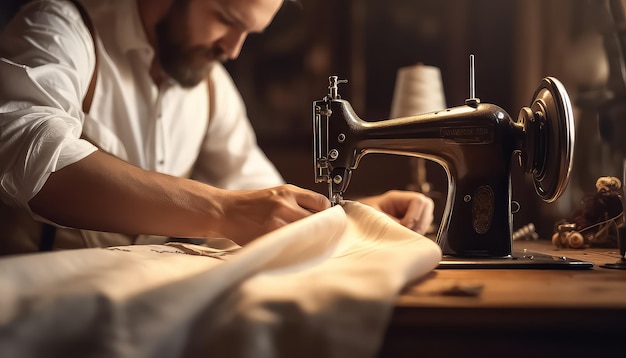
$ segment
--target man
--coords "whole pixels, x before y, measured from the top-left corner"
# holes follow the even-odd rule
[[[238,92],[220,62],[236,58],[247,35],[266,29],[284,0],[83,0],[82,5],[60,0],[45,0],[32,2],[8,25],[0,41],[0,159],[0,193],[4,205],[0,214],[0,252],[10,253],[40,250],[43,239],[52,239],[55,248],[64,248],[162,242],[168,237],[204,238],[223,237],[242,245],[270,231],[329,207],[328,199],[317,193],[286,184],[258,147]],[[433,202],[421,194],[395,191],[363,201],[388,213],[410,228],[423,233],[432,220]],[[35,219],[60,227],[56,230],[36,224]]]

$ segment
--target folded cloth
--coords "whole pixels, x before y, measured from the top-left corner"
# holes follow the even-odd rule
[[[436,267],[442,254],[434,242],[399,225],[382,213],[358,203],[348,203],[316,214],[263,236],[237,251],[231,246],[223,251],[185,244],[181,246],[171,245],[128,246],[106,249],[86,249],[19,256],[0,259],[0,357],[59,356],[172,357],[210,356],[214,357],[333,356],[375,356],[396,298],[403,287]]]

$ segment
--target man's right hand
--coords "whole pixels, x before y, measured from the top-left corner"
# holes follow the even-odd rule
[[[321,194],[291,185],[282,185],[277,187],[260,190],[238,191],[224,191],[225,197],[221,204],[221,213],[223,217],[220,223],[219,231],[226,237],[241,245],[245,244],[266,233],[330,207],[330,201]]]

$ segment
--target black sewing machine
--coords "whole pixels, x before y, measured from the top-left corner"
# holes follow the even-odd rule
[[[321,100],[313,102],[314,148],[315,181],[328,183],[330,200],[334,204],[339,204],[349,185],[352,171],[357,169],[360,159],[368,153],[384,153],[420,157],[435,161],[444,168],[448,179],[448,194],[444,213],[437,237],[437,241],[445,255],[453,265],[469,262],[488,266],[494,263],[501,265],[518,264],[535,255],[512,255],[511,163],[515,159],[533,179],[536,192],[545,202],[553,202],[563,193],[569,181],[574,145],[574,128],[571,104],[564,86],[554,77],[544,78],[535,92],[529,107],[522,108],[515,122],[502,108],[492,104],[482,103],[473,94],[473,65],[470,74],[470,96],[465,105],[416,116],[368,122],[359,118],[348,101],[341,98],[338,85],[346,81],[334,76],[329,77],[328,94]],[[543,263],[571,263],[568,258],[550,258]]]

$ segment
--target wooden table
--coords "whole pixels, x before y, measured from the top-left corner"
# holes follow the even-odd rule
[[[497,269],[437,269],[402,294],[393,314],[380,355],[384,357],[590,357],[626,357],[626,270],[602,269],[601,264],[616,262],[619,258],[618,249],[557,250],[549,241],[515,241],[514,250],[526,250],[594,262],[593,269],[579,270]]]

